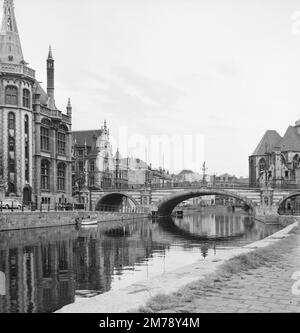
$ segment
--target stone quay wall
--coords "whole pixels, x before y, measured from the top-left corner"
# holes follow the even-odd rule
[[[147,218],[148,214],[121,213],[115,212],[85,212],[68,211],[64,212],[4,212],[0,213],[0,231],[16,230],[41,228],[50,227],[56,227],[68,225],[76,225],[76,218],[85,218],[89,216],[96,219],[100,222],[117,221],[140,219]]]
[[[300,216],[284,215],[279,215],[279,216],[278,220],[280,225],[284,227],[285,227],[296,222],[299,222],[300,220]]]

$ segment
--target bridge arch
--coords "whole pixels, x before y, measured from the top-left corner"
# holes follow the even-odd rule
[[[300,192],[295,192],[297,193],[292,193],[284,197],[278,204],[278,213],[279,215],[290,214],[295,214],[300,215]],[[294,203],[293,205],[290,201],[291,201],[298,198],[298,203],[296,208]],[[290,202],[290,206],[289,204]]]
[[[256,207],[255,203],[245,197],[238,194],[234,192],[222,190],[208,189],[201,189],[197,190],[193,190],[185,191],[173,194],[166,197],[161,200],[157,205],[158,209],[158,215],[163,217],[164,216],[171,216],[172,212],[177,205],[183,201],[193,198],[202,196],[213,195],[217,195],[231,197],[242,201],[248,207],[252,210]]]
[[[97,211],[103,210],[103,207],[120,207],[124,204],[124,199],[125,199],[129,200],[126,202],[131,203],[131,205],[135,207],[139,206],[138,202],[132,197],[129,195],[125,193],[116,192],[112,192],[110,193],[104,194],[98,201],[96,204],[95,209]]]

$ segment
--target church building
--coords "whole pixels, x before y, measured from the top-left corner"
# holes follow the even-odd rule
[[[259,187],[268,185],[274,187],[300,187],[300,121],[296,121],[295,126],[289,126],[282,138],[276,130],[268,130],[263,137],[254,152],[249,158],[249,176],[250,186]]]
[[[0,34],[0,181],[3,185],[5,196],[14,197],[26,204],[34,201],[40,208],[41,203],[53,209],[57,203],[71,202],[72,190],[72,158],[71,154],[72,138],[71,130],[72,120],[72,108],[69,100],[65,114],[55,105],[54,62],[51,46],[46,60],[47,80],[47,92],[45,92],[36,77],[35,71],[29,67],[23,56],[19,34],[16,21],[13,0],[4,0],[4,7],[2,24]],[[35,44],[34,37],[31,44]]]

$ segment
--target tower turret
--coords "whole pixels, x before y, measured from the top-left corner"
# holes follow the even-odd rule
[[[47,61],[47,92],[49,100],[49,104],[48,106],[53,109],[55,109],[54,89],[54,60],[53,58],[51,46],[49,46],[49,51]]]
[[[4,0],[2,25],[0,35],[0,62],[4,63],[25,64],[24,60],[18,30],[14,10],[14,5],[13,0]]]
[[[72,107],[71,102],[69,97],[68,101],[67,110],[67,115],[70,117],[72,117]]]

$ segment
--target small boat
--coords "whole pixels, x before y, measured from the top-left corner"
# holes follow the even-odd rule
[[[84,219],[81,221],[81,225],[84,226],[88,226],[97,225],[98,223],[98,221],[96,220],[88,219]]]

